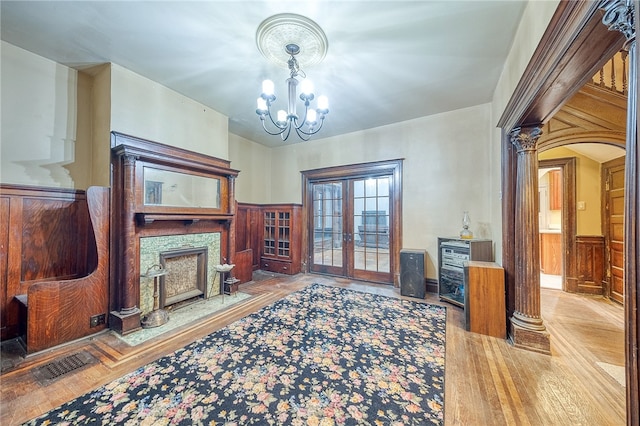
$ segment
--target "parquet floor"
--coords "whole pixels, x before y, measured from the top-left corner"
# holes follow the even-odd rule
[[[575,296],[556,290],[542,289],[542,314],[551,336],[552,356],[543,355],[515,348],[504,340],[467,332],[464,328],[464,313],[460,308],[447,304],[445,399],[445,424],[453,425],[625,425],[625,388],[602,366],[624,366],[624,340],[623,307],[598,297]],[[291,277],[278,277],[241,285],[240,291],[256,296],[190,325],[132,348],[108,332],[28,357],[14,369],[0,376],[0,425],[19,424],[179,348],[277,300],[285,295],[314,282],[329,284],[401,298],[398,288],[308,274]],[[70,374],[46,386],[40,385],[31,374],[33,369],[61,356],[81,350],[88,350],[100,362]],[[425,302],[440,303],[435,294],[429,294]]]

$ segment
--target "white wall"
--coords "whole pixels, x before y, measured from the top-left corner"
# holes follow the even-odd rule
[[[495,254],[496,263],[502,264],[502,204],[501,181],[501,165],[502,139],[501,130],[496,127],[519,81],[542,37],[559,3],[557,0],[546,0],[544,1],[529,1],[524,12],[507,59],[493,97],[490,121],[493,128],[490,147],[491,191],[491,226],[493,230]]]
[[[236,135],[229,133],[229,156],[232,168],[240,171],[235,184],[236,199],[241,202],[264,204],[271,203],[272,198],[271,183],[272,166],[271,161],[271,149],[267,147]]]
[[[490,154],[487,148],[490,143],[491,128],[489,103],[473,107],[340,136],[303,142],[272,149],[271,163],[272,203],[301,203],[302,183],[301,171],[332,166],[403,158],[403,248],[427,249],[430,261],[427,268],[427,276],[435,279],[437,260],[437,236],[457,236],[461,228],[463,210],[469,210],[472,221],[472,230],[478,237],[493,238],[490,223]]]
[[[87,164],[90,160],[90,151],[87,147],[91,140],[76,139],[77,101],[78,75],[76,71],[4,42],[0,43],[1,72],[0,83],[1,99],[0,182],[6,183],[68,188],[83,188],[87,183],[84,166],[75,167],[73,175],[67,166],[76,162]]]
[[[111,75],[111,130],[201,153],[223,159],[229,159],[228,148],[228,121],[227,117],[202,104],[115,64],[112,64]]]
[[[0,45],[2,106],[1,117],[0,183],[84,189],[91,185],[109,185],[110,141],[109,132],[113,130],[228,160],[228,121],[227,117],[193,100],[115,64],[107,64],[80,72],[4,42]]]

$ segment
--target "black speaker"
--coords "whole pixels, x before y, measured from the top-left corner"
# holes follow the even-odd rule
[[[424,299],[426,290],[425,275],[425,262],[426,250],[401,249],[400,254],[400,285],[401,295]]]

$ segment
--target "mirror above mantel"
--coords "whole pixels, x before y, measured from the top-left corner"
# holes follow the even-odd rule
[[[140,226],[161,220],[176,220],[191,223],[203,220],[218,220],[227,221],[231,219],[234,196],[232,186],[238,171],[231,169],[228,161],[174,147],[124,135],[114,133],[113,148],[115,177],[124,194],[129,194],[133,196],[129,201],[123,200],[123,207],[131,203],[130,212],[135,218],[135,222]]]
[[[168,170],[145,166],[143,170],[143,205],[148,206],[159,206],[179,208],[195,208],[220,209],[220,193],[221,179],[217,177],[208,177],[176,172]]]

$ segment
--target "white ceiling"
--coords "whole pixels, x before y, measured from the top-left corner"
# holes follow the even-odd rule
[[[328,39],[328,52],[323,62],[311,68],[301,67],[313,81],[318,95],[325,94],[330,99],[330,111],[319,137],[327,137],[490,102],[526,1],[511,0],[493,1],[348,1],[102,1],[4,1],[0,3],[2,40],[60,63],[80,69],[91,65],[112,62],[166,86],[229,117],[229,132],[269,146],[284,144],[278,137],[264,134],[255,111],[262,80],[268,77],[276,82],[276,94],[284,92],[287,71],[269,63],[258,51],[255,41],[256,28],[265,18],[278,13],[297,13],[312,19],[322,27]]]

